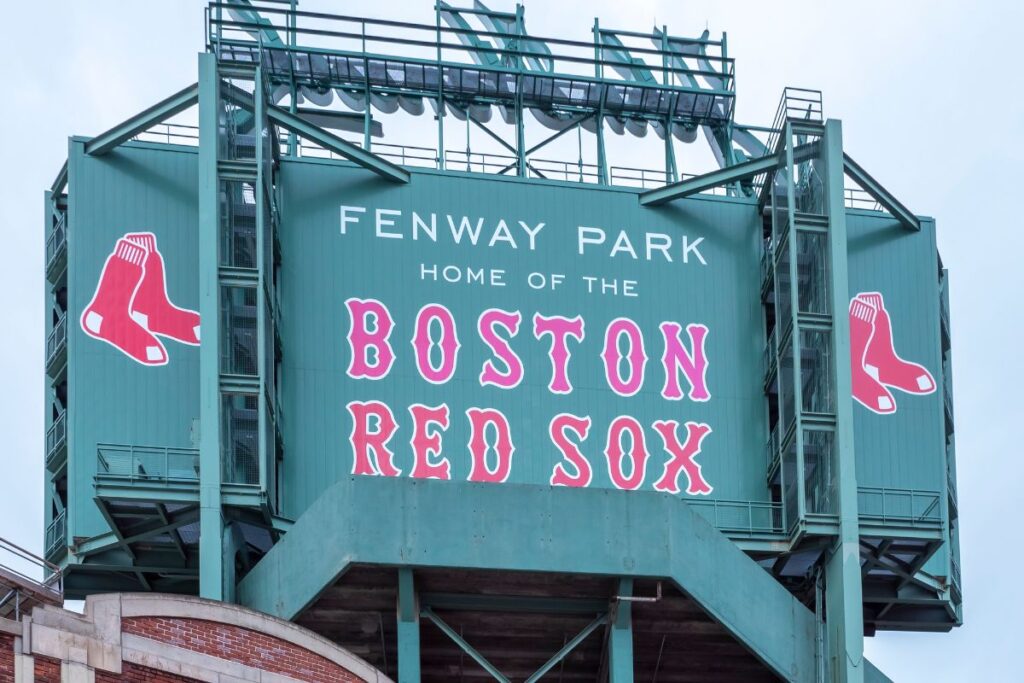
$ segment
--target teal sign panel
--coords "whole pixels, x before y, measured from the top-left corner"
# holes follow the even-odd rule
[[[307,160],[282,163],[281,334],[285,351],[281,385],[284,406],[286,512],[302,510],[331,482],[350,474],[627,489],[730,500],[765,500],[763,446],[765,415],[761,360],[763,325],[759,291],[759,222],[749,203],[699,199],[659,210],[641,209],[632,191],[420,172],[409,186],[394,186],[370,180],[364,171]]]
[[[196,153],[139,146],[123,147],[99,160],[84,154],[81,143],[74,143],[70,159],[70,225],[68,237],[68,369],[69,483],[78,493],[69,497],[69,524],[75,536],[92,536],[110,530],[93,500],[95,475],[108,476],[129,482],[196,481],[198,461],[194,450],[198,417],[199,345],[198,284],[194,269],[198,259],[197,188]]]

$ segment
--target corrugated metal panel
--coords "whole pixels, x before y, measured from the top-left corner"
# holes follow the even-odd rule
[[[353,471],[346,403],[352,400],[381,400],[391,406],[400,427],[390,443],[404,475],[411,469],[409,404],[450,404],[452,425],[444,435],[444,454],[451,460],[454,479],[465,479],[469,473],[468,422],[463,412],[470,406],[499,408],[509,417],[516,449],[510,482],[547,483],[560,456],[547,437],[549,419],[561,412],[593,416],[593,426],[583,449],[594,469],[594,486],[610,486],[603,450],[608,423],[618,414],[636,416],[645,427],[649,458],[644,490],[660,477],[666,458],[659,438],[650,425],[655,419],[707,422],[714,429],[698,459],[718,499],[766,501],[763,447],[765,433],[761,359],[763,340],[759,295],[759,218],[749,203],[699,198],[656,210],[641,209],[633,192],[419,172],[410,185],[398,188],[369,181],[365,171],[313,162],[284,162],[282,170],[282,320],[286,458],[286,514],[297,515],[331,483]],[[708,324],[710,403],[662,400],[660,321]],[[347,378],[347,297],[376,298],[388,305],[397,325],[391,337],[397,358],[389,376],[379,382]],[[410,340],[415,312],[429,302],[443,303],[454,312],[462,345],[454,378],[442,387],[427,383],[415,370]],[[605,325],[618,315],[636,319],[644,333],[649,358],[644,389],[634,397],[617,397],[604,382],[600,356]],[[524,321],[512,345],[526,368],[523,384],[510,391],[480,386],[477,375],[491,353],[475,333],[478,315],[489,307],[522,311]],[[533,313],[585,316],[586,339],[573,349],[570,373],[575,389],[570,396],[554,396],[546,389],[550,370],[546,343],[532,338]],[[500,287],[420,281],[420,263],[503,269],[508,286]],[[481,242],[490,239],[498,221],[504,219],[518,242],[516,250],[501,242],[492,247],[452,243],[447,214],[458,223],[462,216],[485,219]],[[582,275],[637,280],[639,297],[627,298],[587,294]],[[643,258],[644,233],[650,231],[673,236],[673,263]],[[608,243],[579,257],[575,232],[580,225],[606,228]],[[374,210],[401,210],[394,229],[406,233],[403,240],[374,237]],[[438,241],[410,240],[412,211],[429,221],[429,214],[437,213]],[[530,272],[566,274],[566,281],[556,292],[531,290],[524,282]],[[681,262],[680,237],[705,238],[699,249],[709,265]],[[624,254],[610,259],[608,253],[620,229],[629,235],[640,254],[636,261]],[[340,204],[367,207],[359,222],[340,235]],[[546,223],[531,253],[519,222]]]

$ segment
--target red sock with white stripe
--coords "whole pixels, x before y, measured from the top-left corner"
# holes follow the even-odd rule
[[[875,332],[866,352],[864,366],[867,373],[883,384],[911,394],[923,395],[932,393],[937,388],[933,378],[928,370],[919,364],[906,361],[899,357],[895,351],[890,317],[885,307],[882,295],[876,291],[857,294],[857,299],[873,307],[876,311],[874,326]]]
[[[853,398],[875,413],[888,414],[895,412],[896,406],[893,396],[878,380],[866,371],[864,361],[865,356],[874,336],[877,310],[867,302],[856,298],[851,301],[849,311],[852,385]]]
[[[81,326],[85,333],[110,344],[134,360],[145,365],[162,365],[167,363],[167,353],[162,343],[129,315],[133,299],[144,277],[144,264],[147,254],[145,249],[124,239],[120,239],[105,264],[97,288],[92,300],[82,313]]]
[[[129,233],[124,238],[146,250],[145,273],[133,303],[131,314],[136,321],[154,334],[164,336],[186,344],[198,345],[200,341],[200,317],[197,312],[176,307],[169,299],[166,288],[166,277],[163,259],[157,248],[155,235],[151,233]]]

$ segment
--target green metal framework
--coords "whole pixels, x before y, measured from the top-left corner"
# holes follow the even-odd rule
[[[857,487],[849,365],[847,234],[848,177],[907,230],[920,231],[923,223],[843,151],[841,123],[824,119],[819,92],[786,89],[772,128],[740,127],[732,120],[734,67],[724,40],[676,38],[664,28],[649,36],[594,27],[594,43],[530,38],[521,6],[513,14],[438,5],[435,26],[299,12],[281,2],[210,2],[206,53],[200,54],[198,82],[83,144],[84,153],[100,157],[197,104],[200,313],[204,323],[200,360],[200,424],[197,449],[174,452],[123,444],[99,444],[94,499],[111,531],[74,542],[66,512],[69,440],[66,427],[68,188],[74,186],[66,164],[45,196],[47,309],[46,559],[70,565],[69,598],[93,591],[133,589],[194,592],[295,619],[357,562],[398,568],[396,619],[400,683],[419,681],[422,630],[436,627],[497,681],[511,680],[436,611],[463,607],[501,611],[577,611],[593,618],[526,680],[539,680],[603,627],[606,658],[601,674],[614,683],[633,680],[633,581],[663,578],[691,597],[777,676],[798,681],[885,680],[863,657],[862,637],[878,628],[947,629],[961,620],[947,273],[939,266],[947,484],[943,492]],[[544,179],[549,172],[534,153],[570,132],[593,131],[598,161],[591,170],[577,163],[579,182],[611,183],[615,174],[605,153],[605,129],[629,120],[661,128],[666,142],[659,187],[636,193],[640,206],[655,207],[708,191],[746,198],[765,215],[762,293],[765,319],[765,394],[771,428],[766,447],[766,484],[776,495],[766,510],[748,509],[749,526],[727,528],[716,522],[724,501],[682,502],[653,494],[623,497],[522,486],[513,491],[462,484],[456,494],[468,506],[516,505],[521,518],[425,520],[410,511],[443,505],[453,489],[413,481],[340,481],[294,524],[277,513],[278,460],[286,456],[279,425],[277,303],[278,160],[311,145],[375,173],[381,183],[415,183],[414,154],[373,142],[373,108],[384,109],[396,98],[429,99],[438,113],[437,147],[427,165],[445,170],[444,117],[460,114],[510,153],[480,171]],[[605,603],[548,596],[534,601],[419,592],[416,572],[431,567],[549,572],[577,572],[585,555],[586,570],[614,578],[619,589]],[[722,156],[722,169],[693,178],[680,174],[671,137],[703,126]],[[556,500],[575,519],[664,519],[672,545],[628,524],[551,529],[545,513]],[[322,116],[297,104],[333,89],[365,102],[361,117]],[[524,111],[543,110],[563,126],[530,147],[525,140]],[[470,112],[481,106],[500,105],[515,128],[509,141]],[[948,581],[923,572],[925,563],[950,542]],[[236,325],[256,329],[248,365],[234,351]],[[743,154],[736,141],[752,131],[770,133],[757,154]],[[299,41],[313,36],[361,45],[351,50],[302,47]],[[364,509],[394,509],[405,514],[384,517],[385,526],[364,527]],[[348,140],[320,123],[344,119],[362,140]],[[789,567],[810,563],[813,586],[796,585]],[[244,539],[251,528],[267,532],[271,547],[257,549]],[[654,49],[625,48],[619,37],[656,38]],[[409,47],[435,49],[436,59],[408,56]],[[593,75],[556,71],[565,63],[593,70]],[[470,29],[464,16],[481,17],[490,30]],[[239,434],[253,436],[256,452],[242,450]],[[895,496],[910,512],[894,514],[887,505]],[[810,271],[803,266],[809,251],[817,255]],[[420,31],[430,39],[396,37]],[[897,584],[877,582],[880,572]]]

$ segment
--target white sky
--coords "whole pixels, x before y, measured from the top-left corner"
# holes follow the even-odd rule
[[[1021,302],[1010,293],[1024,291],[1024,232],[1010,205],[1018,202],[1024,143],[1024,100],[1018,88],[1024,63],[1018,50],[1024,3],[884,0],[733,2],[650,0],[526,1],[530,33],[588,40],[594,15],[606,26],[640,31],[665,23],[675,35],[728,31],[730,55],[737,59],[738,121],[769,126],[782,87],[790,85],[823,89],[826,116],[843,119],[846,150],[915,212],[936,217],[943,260],[950,270],[960,510],[966,625],[950,634],[882,634],[866,642],[868,656],[896,681],[1011,680],[1017,676],[1024,597],[1011,578],[1024,561],[1020,534],[1011,527],[1024,477],[1017,441],[1024,370],[1016,342],[1024,331]],[[95,135],[197,79],[195,57],[204,41],[202,3],[95,0],[88,2],[20,2],[7,9],[5,104],[0,111],[4,161],[0,189],[0,302],[4,322],[0,345],[0,429],[8,445],[0,456],[0,536],[41,553],[43,528],[43,195],[66,156],[68,135]],[[307,1],[302,8],[422,22],[432,21],[431,1]],[[512,2],[495,0],[493,9],[510,9]]]

